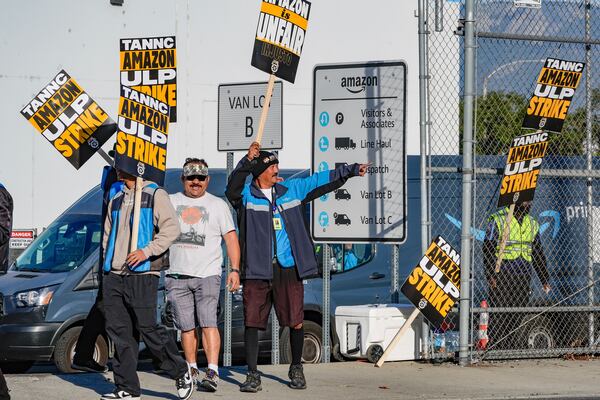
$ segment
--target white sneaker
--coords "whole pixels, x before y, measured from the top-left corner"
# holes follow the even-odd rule
[[[190,398],[194,390],[194,382],[191,376],[189,369],[182,377],[175,379],[176,385],[177,393],[180,399],[186,400]]]
[[[140,400],[142,396],[135,396],[125,391],[116,389],[114,392],[102,395],[100,400],[119,400],[123,399],[130,400]]]

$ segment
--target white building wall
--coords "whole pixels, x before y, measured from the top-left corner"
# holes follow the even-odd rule
[[[111,6],[108,0],[23,0],[15,2],[3,2],[0,17],[0,114],[0,178],[15,199],[14,228],[44,227],[73,202],[99,181],[103,160],[97,154],[77,172],[20,114],[20,110],[60,69],[64,69],[116,120],[119,88],[118,77],[119,38],[176,35],[178,72],[178,122],[170,126],[167,167],[179,167],[187,156],[203,156],[212,167],[225,167],[226,154],[217,152],[217,86],[222,83],[268,80],[266,74],[249,65],[260,4],[259,0],[125,0],[122,7]],[[312,96],[312,71],[314,64],[402,59],[408,64],[407,154],[418,154],[418,49],[416,0],[313,0],[307,36],[295,85],[284,82],[284,147],[280,154],[283,168],[306,168],[310,166]],[[112,148],[112,139],[104,147],[105,151]]]

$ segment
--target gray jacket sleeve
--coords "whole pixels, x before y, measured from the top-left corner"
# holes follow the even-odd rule
[[[154,225],[158,228],[158,232],[150,243],[142,250],[147,257],[156,256],[164,253],[177,238],[180,234],[180,230],[178,218],[166,191],[162,189],[158,189],[154,196]]]

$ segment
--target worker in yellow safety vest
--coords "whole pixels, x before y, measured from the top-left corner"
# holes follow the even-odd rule
[[[498,258],[500,245],[508,212],[507,208],[500,209],[489,217],[483,248],[485,274],[488,283],[489,307],[505,307],[509,308],[524,307],[528,306],[531,290],[531,282],[534,269],[546,294],[550,292],[549,275],[545,258],[539,235],[539,223],[529,215],[531,207],[531,202],[523,202],[515,206],[515,210],[509,225],[509,232],[505,248],[501,256],[500,270],[496,273],[496,262]],[[509,335],[511,331],[519,326],[525,314],[521,313],[501,312],[503,313],[491,313],[489,325],[490,345],[499,342],[495,349],[508,349],[521,348],[526,344],[519,341],[519,330]]]

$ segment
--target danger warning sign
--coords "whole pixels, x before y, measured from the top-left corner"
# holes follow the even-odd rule
[[[115,150],[115,166],[134,176],[138,176],[144,179],[163,185],[166,166],[166,160],[169,118],[169,108],[167,104],[148,95],[121,85],[121,96],[119,106],[118,129]]]
[[[585,64],[581,62],[561,60],[559,59],[547,58],[541,70],[533,95],[530,100],[523,123],[522,127],[539,130],[543,130],[560,133],[576,90],[581,80]]]
[[[20,111],[22,115],[78,170],[92,155],[115,133],[116,125],[108,116],[104,110],[91,98],[68,73],[62,70]]]
[[[150,96],[170,106],[170,122],[176,122],[177,114],[176,80],[177,76],[176,67],[176,43],[175,36],[127,39],[120,39],[120,81],[122,86],[129,87],[137,91]]]
[[[431,244],[423,257],[404,283],[401,289],[402,293],[413,303],[434,326],[439,328],[451,309],[458,299],[460,294],[460,254],[442,237],[438,236]]]
[[[251,65],[270,74],[274,74],[281,79],[294,83],[297,70],[305,39],[311,7],[311,3],[305,0],[262,0],[252,57]]]
[[[548,133],[544,132],[521,136],[514,138],[508,155],[503,177],[501,183],[498,207],[501,207],[533,200],[544,155],[548,147]]]

